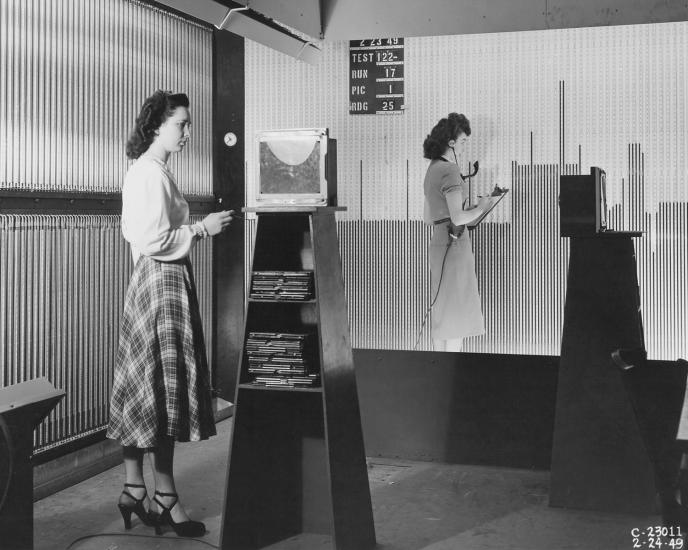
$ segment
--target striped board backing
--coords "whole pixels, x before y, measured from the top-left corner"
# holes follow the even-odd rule
[[[126,288],[133,267],[129,247],[121,237],[119,216],[64,216],[0,215],[0,312],[0,359],[1,387],[44,376],[56,387],[65,390],[66,396],[35,433],[35,449],[39,452],[103,429],[108,421],[109,398]],[[200,241],[191,256],[198,292],[209,360],[212,360],[212,258],[210,241]]]
[[[421,326],[429,303],[428,228],[422,225],[423,181],[428,161],[423,158],[422,143],[434,124],[452,110],[468,115],[472,128],[471,138],[459,164],[464,174],[475,160],[481,164],[478,174],[469,182],[472,202],[498,184],[511,192],[472,236],[478,280],[486,323],[486,335],[465,341],[464,349],[471,352],[559,355],[569,242],[559,237],[558,206],[559,175],[588,173],[593,165],[606,171],[610,228],[645,232],[635,243],[647,348],[650,358],[671,360],[688,356],[687,319],[688,234],[686,228],[688,201],[688,97],[688,22],[430,37],[406,37],[404,43],[404,112],[392,115],[349,115],[350,55],[348,42],[325,42],[321,62],[313,67],[247,40],[246,44],[246,123],[247,201],[251,205],[257,174],[255,134],[264,130],[326,127],[337,141],[339,205],[348,207],[339,217],[340,237],[354,347],[377,349],[413,349],[419,333],[418,349],[431,349],[431,343]]]

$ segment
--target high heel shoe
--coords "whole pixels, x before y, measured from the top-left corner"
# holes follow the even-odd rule
[[[134,505],[128,505],[122,502],[122,498],[120,496],[120,502],[117,504],[124,521],[125,529],[131,529],[131,516],[134,512],[144,524],[151,527],[153,524],[151,520],[149,511],[145,510],[143,503],[146,497],[146,493],[140,498],[135,497],[126,489],[122,491],[122,495],[125,495],[133,501]],[[145,485],[124,483],[124,486],[134,488],[145,488]]]
[[[177,493],[165,493],[156,491],[153,499],[162,510],[162,513],[158,514],[151,512],[151,516],[154,518],[156,534],[162,534],[162,526],[166,524],[170,525],[176,534],[183,537],[196,537],[204,535],[206,531],[205,525],[201,522],[190,520],[176,523],[171,516],[171,511],[179,502]],[[172,505],[168,507],[161,503],[156,496],[167,497],[175,497]]]

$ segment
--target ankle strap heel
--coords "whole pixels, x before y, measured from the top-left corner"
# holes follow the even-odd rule
[[[141,498],[137,498],[128,491],[127,488],[141,488],[146,489],[146,485],[126,483],[124,485],[125,489],[121,493],[133,502],[130,504],[123,502],[121,496],[118,504],[118,508],[123,518],[125,529],[131,529],[131,517],[132,513],[136,514],[143,523],[148,526],[152,526],[153,524],[151,520],[149,511],[144,508],[143,504],[146,497],[146,492]]]
[[[177,505],[179,501],[177,493],[168,493],[156,491],[153,499],[163,511],[157,516],[155,526],[156,534],[161,535],[162,531],[161,527],[166,524],[171,526],[174,531],[178,536],[187,537],[196,537],[204,535],[206,531],[205,525],[201,522],[190,520],[182,522],[175,522],[171,516],[171,510]],[[171,506],[165,506],[157,497],[175,497]]]

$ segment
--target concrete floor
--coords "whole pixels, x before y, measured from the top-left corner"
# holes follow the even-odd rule
[[[640,517],[556,509],[548,507],[548,472],[370,458],[369,476],[377,540],[379,550],[561,550],[626,550],[634,547],[630,530],[659,524],[660,517]],[[126,532],[115,504],[124,481],[121,467],[114,468],[35,503],[34,516],[35,550],[123,550],[154,549],[199,550],[218,547],[227,462],[228,445],[232,419],[218,423],[218,436],[201,443],[178,445],[176,459],[177,484],[190,517],[206,522],[208,533],[199,540],[180,539],[168,530],[163,536],[155,536],[153,529],[142,525],[135,516],[133,530]],[[329,537],[321,535],[303,535],[269,546],[269,550],[327,550],[333,548]]]

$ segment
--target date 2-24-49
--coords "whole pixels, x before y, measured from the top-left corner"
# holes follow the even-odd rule
[[[652,526],[644,528],[635,528],[631,529],[631,536],[634,549],[661,549],[682,550],[684,546],[683,534],[678,526]]]

